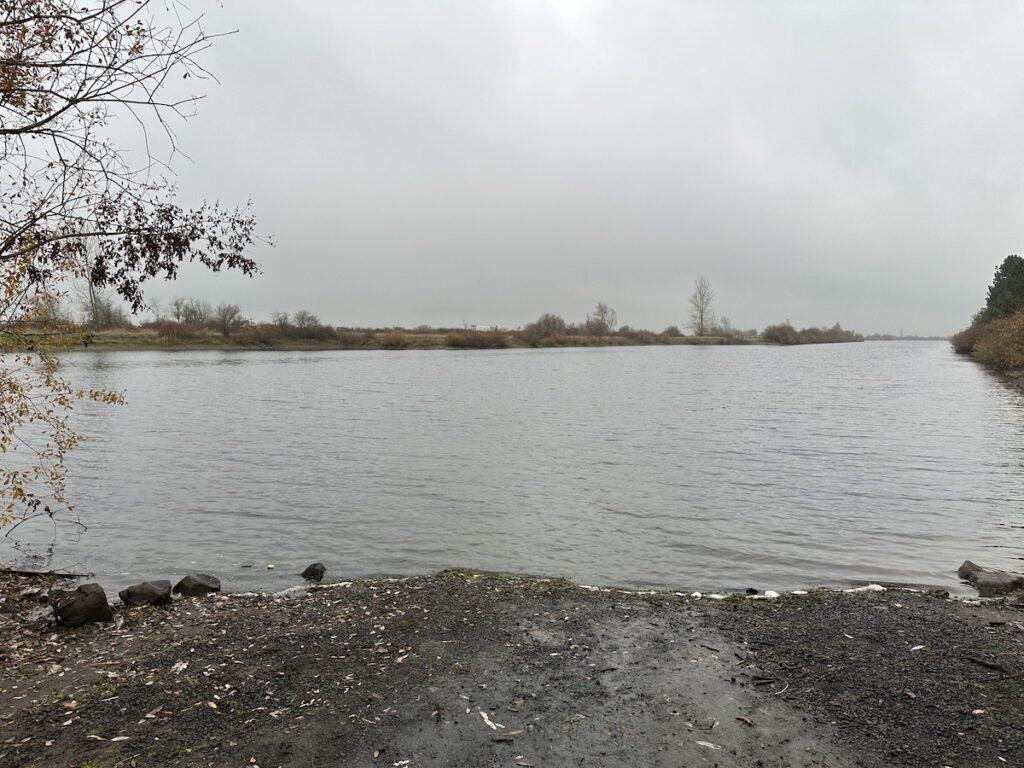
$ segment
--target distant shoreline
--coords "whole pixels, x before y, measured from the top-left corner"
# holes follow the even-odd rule
[[[390,343],[387,332],[381,332],[352,343],[336,339],[290,339],[266,343],[242,343],[230,337],[225,338],[210,334],[195,339],[172,341],[146,331],[101,331],[92,335],[86,343],[72,348],[77,351],[323,351],[514,349],[661,346],[691,345],[702,346],[728,346],[765,343],[756,338],[708,337],[680,336],[647,341],[616,335],[605,337],[578,337],[567,343],[547,343],[532,345],[510,338],[501,346],[456,346],[449,343],[446,334],[405,332],[401,345]]]
[[[504,349],[584,348],[607,347],[692,346],[792,346],[770,342],[758,337],[699,336],[655,337],[649,340],[617,335],[605,337],[569,337],[570,341],[546,341],[540,344],[525,344],[510,333],[506,342],[500,346],[452,345],[445,334],[405,332],[401,345],[390,344],[387,331],[365,335],[358,344],[336,339],[294,339],[276,340],[272,343],[242,342],[210,333],[193,339],[175,340],[164,338],[153,332],[133,330],[127,331],[96,331],[85,343],[60,350],[61,352],[158,351],[176,352],[189,351],[330,351]],[[869,338],[864,341],[923,341],[932,339]],[[806,342],[796,345],[860,343],[860,340],[825,342]]]

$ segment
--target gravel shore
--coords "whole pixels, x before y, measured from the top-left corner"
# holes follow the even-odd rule
[[[215,595],[117,612],[114,623],[59,630],[38,604],[14,598],[39,582],[6,576],[0,615],[0,767],[241,766],[466,766],[987,766],[1024,764],[1024,609],[1013,601],[975,604],[907,590],[850,593],[820,592],[771,599],[699,599],[675,594],[588,590],[560,580],[450,571],[431,576],[354,582],[277,595]]]

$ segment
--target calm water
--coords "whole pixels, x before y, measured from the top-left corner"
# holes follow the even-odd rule
[[[73,455],[71,492],[88,532],[58,531],[53,566],[80,563],[111,587],[138,578],[172,578],[197,567],[221,575],[229,590],[289,586],[308,561],[323,559],[333,577],[424,572],[451,566],[564,575],[588,583],[694,589],[787,588],[875,579],[952,586],[962,558],[1017,569],[1024,554],[1024,400],[974,364],[954,356],[945,343],[879,343],[803,347],[655,348],[446,352],[190,353],[81,353],[67,356],[65,368],[77,381],[127,390],[127,407],[88,406],[78,423],[93,439]],[[53,538],[53,529],[40,526],[21,537],[38,549]]]

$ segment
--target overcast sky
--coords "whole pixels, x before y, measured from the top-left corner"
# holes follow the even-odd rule
[[[204,60],[221,81],[209,84],[198,116],[178,130],[190,160],[176,163],[184,199],[253,200],[263,230],[277,245],[256,250],[264,273],[254,280],[189,271],[177,283],[154,290],[161,299],[184,293],[237,302],[257,320],[278,309],[309,308],[333,324],[391,325],[499,323],[515,327],[548,310],[577,321],[600,299],[617,309],[621,323],[657,329],[687,322],[686,298],[697,275],[706,275],[717,290],[716,309],[741,328],[789,319],[799,325],[840,322],[857,330],[946,333],[964,325],[980,304],[995,265],[1007,254],[1024,250],[1024,4],[1016,2],[722,2],[558,0],[408,2],[325,0],[226,0],[205,8],[207,31],[238,28],[238,35],[220,41]]]

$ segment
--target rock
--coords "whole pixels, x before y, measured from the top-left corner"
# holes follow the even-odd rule
[[[745,589],[745,594],[750,596],[759,594],[758,590],[755,588],[749,587]]]
[[[959,577],[971,583],[976,589],[981,597],[995,597],[1012,593],[1024,589],[1024,575],[1000,571],[988,571],[966,559],[958,570]]]
[[[311,564],[305,568],[301,575],[304,580],[318,583],[322,581],[326,570],[324,565],[319,562]]]
[[[171,584],[168,580],[144,581],[119,592],[119,596],[123,604],[127,606],[148,605],[166,605],[172,602]]]
[[[997,571],[979,571],[972,574],[969,578],[981,597],[994,597],[1007,594],[1024,589],[1024,576],[1019,574]]]
[[[66,627],[73,628],[92,622],[106,622],[112,619],[113,613],[102,587],[95,583],[86,583],[72,591],[60,590],[51,591],[51,603],[57,622]]]
[[[966,559],[959,568],[958,573],[959,578],[966,580],[970,580],[971,575],[983,571],[981,567]]]
[[[189,597],[200,596],[221,590],[221,583],[219,579],[213,576],[205,574],[188,574],[174,586],[173,592],[184,597]]]

